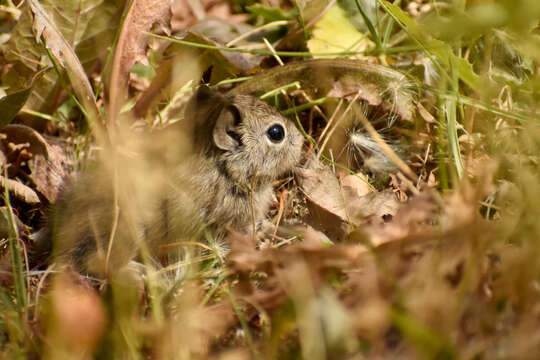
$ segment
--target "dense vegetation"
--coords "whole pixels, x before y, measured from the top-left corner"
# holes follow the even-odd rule
[[[479,359],[540,357],[540,129],[538,101],[540,94],[540,4],[539,0],[432,1],[424,0],[252,1],[177,0],[173,2],[144,0],[3,0],[0,6],[1,34],[0,140],[2,200],[0,270],[0,358],[149,358],[153,359],[260,358],[296,359],[391,358]],[[70,272],[48,259],[42,245],[49,211],[63,191],[62,179],[103,161],[116,167],[108,148],[139,162],[140,153],[125,151],[126,143],[167,129],[183,119],[185,103],[198,84],[208,84],[223,92],[253,94],[273,104],[299,126],[306,139],[302,167],[275,184],[275,203],[268,217],[291,236],[231,233],[223,243],[208,235],[175,245],[187,248],[182,261],[157,265],[142,254],[137,277],[113,270],[105,280]],[[155,175],[141,165],[132,202],[138,202]],[[163,138],[162,157],[167,157],[167,141],[182,141]]]

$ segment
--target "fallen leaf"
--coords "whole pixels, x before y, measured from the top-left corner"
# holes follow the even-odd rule
[[[341,182],[343,196],[346,198],[352,197],[353,198],[364,196],[374,191],[369,184],[366,176],[360,173],[352,175],[346,175],[340,179],[340,184]]]
[[[27,177],[36,185],[36,190],[46,198],[49,202],[53,203],[56,199],[64,179],[67,174],[67,162],[66,155],[61,147],[53,143],[49,143],[45,138],[36,131],[28,126],[17,124],[10,124],[0,131],[6,137],[2,139],[5,149],[11,148],[5,144],[13,144],[17,150],[18,145],[25,144],[25,149],[30,157],[27,162],[30,173]],[[3,179],[5,185],[9,186],[13,191],[17,191],[15,194],[26,202],[31,203],[37,203],[40,201],[35,192],[27,186],[21,183],[11,179]],[[4,154],[9,158],[9,154]]]
[[[438,208],[433,197],[427,192],[408,200],[409,202],[401,205],[393,217],[391,221],[385,223],[375,222],[363,227],[362,230],[368,237],[370,242],[374,246],[378,246],[389,243],[409,237],[414,238],[424,238],[419,234],[430,234],[434,230],[433,225],[436,223],[438,215]]]
[[[315,58],[335,58],[339,55],[318,55],[324,53],[358,52],[358,55],[346,55],[347,57],[362,58],[362,54],[368,51],[374,47],[374,43],[364,34],[358,31],[348,19],[344,10],[336,3],[315,23],[310,39],[307,42],[308,49],[313,53]]]
[[[298,182],[302,192],[309,200],[345,222],[349,222],[349,218],[346,211],[345,200],[341,191],[340,183],[334,173],[327,167],[312,161],[307,167],[298,169],[296,173]]]
[[[230,93],[237,94],[264,92],[289,84],[294,81],[299,81],[304,90],[310,92],[312,97],[320,97],[324,96],[340,98],[352,97],[359,93],[358,99],[367,101],[371,105],[375,106],[382,105],[384,109],[400,115],[404,120],[412,120],[415,108],[414,103],[414,87],[411,87],[411,80],[402,73],[383,66],[352,59],[318,59],[291,63],[279,67],[275,67],[255,76],[234,88]]]
[[[50,20],[61,33],[64,39],[68,39],[69,46],[76,51],[79,60],[85,69],[90,69],[100,62],[104,61],[116,36],[116,29],[121,20],[121,8],[125,0],[113,1],[100,1],[86,0],[76,1],[54,0],[40,0],[39,4],[46,12]],[[22,12],[20,17],[10,34],[10,40],[2,46],[2,53],[10,66],[6,68],[7,73],[2,76],[2,83],[12,91],[33,86],[33,90],[26,103],[25,108],[48,113],[58,99],[59,92],[63,91],[62,87],[58,85],[58,73],[53,67],[43,44],[37,42],[34,31],[35,15],[32,10],[29,2],[25,2],[21,8]]]
[[[173,33],[177,32],[182,31],[187,28],[189,24],[193,23],[196,19],[194,15],[191,10],[187,0],[177,0],[173,2],[171,9],[171,29]]]
[[[427,111],[423,105],[419,102],[416,103],[416,105],[419,113],[424,120],[429,123],[434,124],[437,122],[434,116]]]
[[[294,272],[299,264],[304,264],[303,268],[308,270],[310,275],[309,279],[317,289],[326,283],[326,276],[331,273],[353,267],[361,255],[367,252],[363,246],[325,245],[318,242],[311,242],[307,245],[303,244],[297,244],[280,249],[268,248],[258,251],[253,244],[253,240],[247,236],[235,232],[228,239],[231,249],[227,261],[232,272],[239,277],[239,283],[235,290],[241,297],[249,303],[256,303],[266,310],[272,310],[284,303],[288,296],[291,286],[302,286],[302,284],[295,284]],[[264,281],[254,286],[251,275],[255,273],[265,273]]]
[[[36,204],[40,203],[40,199],[34,190],[27,186],[15,180],[6,178],[2,175],[0,175],[0,187],[3,190],[7,188],[14,197],[28,204]]]
[[[146,48],[151,39],[146,33],[151,31],[153,25],[156,24],[163,28],[168,28],[171,16],[171,0],[164,1],[156,0],[134,0],[127,3],[126,13],[123,24],[116,46],[111,69],[111,73],[109,81],[108,104],[108,117],[115,120],[127,99],[129,74],[132,66],[144,56]]]
[[[366,220],[369,220],[377,222],[385,222],[385,219],[393,217],[397,212],[401,204],[397,199],[395,194],[391,191],[382,191],[380,192],[372,192],[364,196],[347,198],[346,206],[347,208],[347,212],[352,220],[353,218],[356,223]]]

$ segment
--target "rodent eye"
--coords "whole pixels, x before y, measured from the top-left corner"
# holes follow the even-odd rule
[[[284,139],[285,135],[285,130],[282,125],[278,124],[273,124],[275,125],[270,126],[267,131],[267,135],[272,142],[276,143],[280,142]]]

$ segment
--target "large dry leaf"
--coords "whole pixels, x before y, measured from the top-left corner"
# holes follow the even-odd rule
[[[233,89],[231,93],[250,93],[263,92],[280,87],[295,81],[299,81],[304,89],[311,92],[313,96],[320,97],[324,96],[331,97],[352,99],[357,93],[359,99],[367,101],[371,105],[380,106],[395,113],[407,120],[412,120],[415,108],[414,103],[414,93],[411,86],[411,80],[403,74],[387,67],[355,60],[341,59],[318,59],[292,63],[284,66],[274,68],[257,75]]]
[[[82,105],[91,124],[97,124],[99,117],[99,112],[96,101],[95,96],[88,78],[74,50],[66,40],[63,35],[58,29],[52,19],[37,0],[28,0],[34,16],[34,30],[37,43],[42,36],[46,46],[51,52],[57,61],[66,71],[74,91]]]
[[[349,216],[357,221],[369,218],[377,222],[383,222],[384,219],[393,217],[397,212],[400,206],[400,204],[396,196],[392,191],[386,190],[387,191],[376,192],[372,192],[363,196],[357,197],[348,197],[345,193],[343,197],[347,198],[346,207]]]
[[[76,51],[79,61],[87,70],[106,57],[114,40],[115,32],[121,18],[120,14],[124,1],[92,0],[73,1],[69,0],[42,0],[38,2],[45,11],[51,21],[67,41],[70,47]],[[3,84],[9,86],[13,90],[29,87],[39,70],[41,75],[33,84],[34,89],[25,106],[30,109],[39,111],[48,112],[57,100],[58,93],[62,88],[57,84],[58,76],[52,65],[42,44],[36,42],[33,29],[34,25],[34,17],[28,2],[27,2],[15,27],[10,33],[10,40],[1,48],[5,58],[11,65],[9,69],[2,77]]]
[[[312,202],[328,212],[338,217],[341,221],[348,222],[349,218],[346,210],[345,203],[338,179],[328,167],[316,165],[313,161],[311,166],[297,170],[297,180],[304,195]]]
[[[3,151],[18,151],[23,148],[30,160],[26,161],[31,174],[26,174],[25,178],[29,179],[35,186],[37,191],[45,197],[50,202],[55,202],[62,185],[64,179],[67,174],[66,167],[66,156],[63,150],[60,146],[50,143],[41,135],[33,129],[24,125],[14,124],[10,124],[0,131],[4,136],[2,141],[5,145]],[[38,203],[39,199],[33,190],[21,183],[15,182],[19,185],[14,185],[12,179],[4,179],[5,184],[13,191],[18,191],[14,193],[28,203]],[[4,154],[7,158],[9,154]]]
[[[112,66],[109,84],[108,101],[109,101],[108,114],[111,119],[115,119],[127,98],[129,73],[133,65],[144,56],[147,45],[151,39],[147,34],[152,28],[155,23],[164,28],[168,28],[171,15],[171,0],[134,0],[129,2],[122,28],[116,46]]]
[[[338,217],[341,221],[357,225],[361,223],[367,218],[376,218],[380,221],[387,216],[394,216],[399,208],[399,202],[394,193],[386,191],[375,192],[360,175],[345,175],[339,179],[330,168],[312,160],[306,166],[297,171],[297,180],[303,193],[310,201],[334,216]]]

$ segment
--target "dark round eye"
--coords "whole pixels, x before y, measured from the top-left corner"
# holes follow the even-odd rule
[[[273,124],[275,125],[270,126],[267,131],[267,134],[270,140],[275,143],[281,142],[284,139],[285,135],[285,130],[282,125],[278,124]]]

